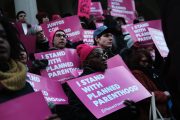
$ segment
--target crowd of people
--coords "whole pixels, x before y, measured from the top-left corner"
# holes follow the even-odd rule
[[[29,54],[20,39],[21,28],[19,28],[19,23],[27,25],[27,34],[23,32],[26,35],[32,35],[36,37],[35,48],[35,53],[48,52],[48,51],[70,49],[75,49],[79,56],[80,64],[79,69],[83,69],[83,73],[77,77],[80,77],[88,75],[98,72],[105,72],[107,68],[107,60],[116,55],[121,56],[131,72],[135,77],[150,93],[154,91],[157,107],[162,115],[164,117],[178,120],[178,116],[173,108],[168,103],[172,102],[173,106],[175,101],[171,95],[171,91],[167,91],[170,89],[163,79],[166,74],[163,69],[168,60],[160,56],[160,54],[154,44],[147,46],[143,46],[135,44],[128,47],[128,42],[132,42],[132,37],[126,40],[129,34],[123,33],[121,26],[126,24],[125,18],[119,17],[114,17],[108,14],[104,16],[102,21],[104,25],[96,28],[95,24],[97,19],[92,16],[88,19],[83,17],[79,17],[83,29],[90,29],[94,30],[93,36],[94,42],[93,46],[86,44],[81,40],[77,42],[73,42],[68,39],[68,36],[64,30],[60,29],[55,31],[52,37],[52,46],[44,33],[44,31],[40,25],[44,23],[48,23],[50,20],[47,13],[43,12],[39,12],[36,16],[38,23],[37,25],[32,25],[26,21],[26,12],[20,11],[16,15],[17,22],[8,21],[7,16],[3,16],[3,12],[0,13],[0,104],[18,97],[34,92],[33,88],[26,80],[26,73],[29,72],[40,75],[40,70],[45,69],[48,65],[48,60],[44,59],[38,60],[34,58],[32,54]],[[55,107],[51,108],[52,112],[57,115],[50,116],[48,119],[75,120],[96,120],[97,118],[89,111],[72,90],[67,83],[60,84],[63,88],[68,98],[69,105],[55,105]],[[116,111],[100,119],[101,120],[118,120],[122,119],[127,120],[149,120],[149,113],[150,99],[146,99],[136,103],[132,100],[128,99],[124,101],[125,108]],[[52,20],[62,19],[62,16],[56,14],[52,16]],[[141,20],[137,19],[133,21],[136,23],[141,22]],[[32,61],[31,65],[26,65],[30,59]],[[69,15],[64,17],[71,16]]]

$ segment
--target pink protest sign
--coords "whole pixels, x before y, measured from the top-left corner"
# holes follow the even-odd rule
[[[153,43],[152,38],[148,30],[148,26],[149,27],[155,28],[160,30],[162,29],[161,26],[161,21],[159,20],[152,20],[154,21],[149,21],[136,24],[128,26],[125,28],[130,34],[132,38],[134,41],[134,43],[138,42],[140,43],[147,44],[151,44]]]
[[[111,8],[111,12],[110,12],[112,16],[122,17],[126,19],[125,20],[133,22],[131,21],[134,20],[136,18],[135,15],[135,7],[134,0],[108,0],[108,7]]]
[[[96,16],[102,16],[103,12],[103,10],[100,2],[91,2],[90,14]]]
[[[96,24],[96,28],[97,28],[104,25],[102,22],[96,22],[98,23],[94,23]]]
[[[84,30],[83,33],[83,42],[90,45],[94,45],[94,41],[93,36],[94,30]]]
[[[48,78],[42,77],[41,76],[30,73],[27,73],[27,82],[29,82],[33,88],[35,92],[36,91],[42,91],[43,95],[47,102],[51,102],[55,104],[68,104],[68,99],[64,92],[60,83],[56,81],[53,81]]]
[[[78,0],[78,16],[83,17],[89,18],[90,13],[91,1],[92,0]]]
[[[167,57],[169,52],[169,50],[166,43],[163,32],[160,30],[152,28],[148,28],[150,34],[155,45],[159,52],[162,57]]]
[[[51,115],[50,109],[49,109],[47,104],[43,97],[42,93],[40,92],[33,92],[35,93],[28,94],[9,101],[2,104],[0,104],[0,119],[3,120],[46,120],[44,119]],[[9,109],[7,111],[7,108],[11,108]]]
[[[67,35],[68,35],[68,39],[73,42],[75,42],[81,40],[82,40],[82,35],[81,31],[82,27],[80,23],[79,17],[77,16],[71,16],[69,17],[68,17],[60,19],[46,23],[41,24],[41,26],[44,31],[45,35],[51,43],[52,41],[52,39],[55,31],[57,31],[59,29],[64,30]]]
[[[72,76],[75,78],[79,76],[83,73],[83,70],[75,70],[71,72]]]
[[[73,76],[71,76],[71,72],[78,69],[79,67],[79,58],[75,49],[70,49],[66,48],[62,50],[57,50],[46,52],[39,53],[35,54],[35,58],[38,59],[48,59],[48,67],[45,68],[47,69],[42,70],[41,73],[42,76],[55,79],[61,82],[65,82],[64,81],[69,79]]]
[[[36,43],[36,37],[32,35],[22,35],[21,33],[20,38],[20,39],[25,47],[28,53],[28,54],[35,53]]]
[[[68,84],[81,101],[90,111],[96,118],[100,118],[112,113],[126,106],[123,104],[124,100],[131,100],[136,101],[134,102],[140,101],[151,96],[151,94],[144,88],[142,84],[139,83],[131,73],[122,66],[121,67],[117,67],[110,69],[106,70],[104,74],[99,72],[68,81],[67,82]]]
[[[129,69],[121,57],[122,56],[117,55],[115,56],[114,56],[107,60],[107,62],[108,68],[112,68],[120,66],[124,66],[128,71]]]

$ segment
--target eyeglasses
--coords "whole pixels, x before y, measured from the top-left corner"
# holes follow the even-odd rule
[[[91,54],[91,55],[87,57],[90,58],[102,58],[106,60],[108,59],[108,57],[107,53],[93,53],[95,54]]]
[[[58,34],[54,35],[57,37],[61,37],[68,38],[68,36],[64,34]]]

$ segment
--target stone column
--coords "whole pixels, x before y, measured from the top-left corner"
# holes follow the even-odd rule
[[[37,5],[36,0],[14,0],[16,15],[18,11],[25,11],[27,15],[27,21],[31,24],[37,24],[38,23],[35,16],[37,13]]]

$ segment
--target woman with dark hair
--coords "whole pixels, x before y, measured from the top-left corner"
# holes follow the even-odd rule
[[[34,92],[33,88],[32,88],[28,82],[26,82],[26,71],[27,71],[25,66],[23,63],[19,62],[19,57],[23,48],[21,47],[23,47],[19,40],[17,36],[17,33],[15,29],[4,17],[0,17],[0,104],[9,100]],[[58,116],[54,114],[54,115],[47,116],[47,120],[61,120],[57,117]]]
[[[39,25],[45,23],[45,22],[49,22],[49,18],[47,13],[45,12],[40,12],[36,14],[36,18],[38,21]]]
[[[11,99],[33,92],[33,90],[31,86],[27,83],[25,79],[26,77],[26,66],[21,63],[17,61],[19,59],[20,51],[21,51],[20,44],[21,44],[19,40],[18,39],[17,34],[15,29],[4,17],[0,17],[0,103],[4,102]]]
[[[153,73],[153,71],[152,67],[153,63],[152,58],[150,54],[146,49],[138,48],[135,49],[127,50],[125,54],[122,56],[127,65],[130,69],[133,74],[140,83],[148,90],[155,93],[156,101],[157,106],[163,117],[167,117],[169,116],[169,112],[167,107],[167,103],[170,97],[169,91],[161,90],[160,86],[164,85],[163,84],[162,80],[161,83],[157,84],[157,81],[152,77]],[[139,109],[140,107],[140,116],[139,120],[144,120],[148,119],[149,115],[149,110],[150,102],[147,100],[140,104]]]

